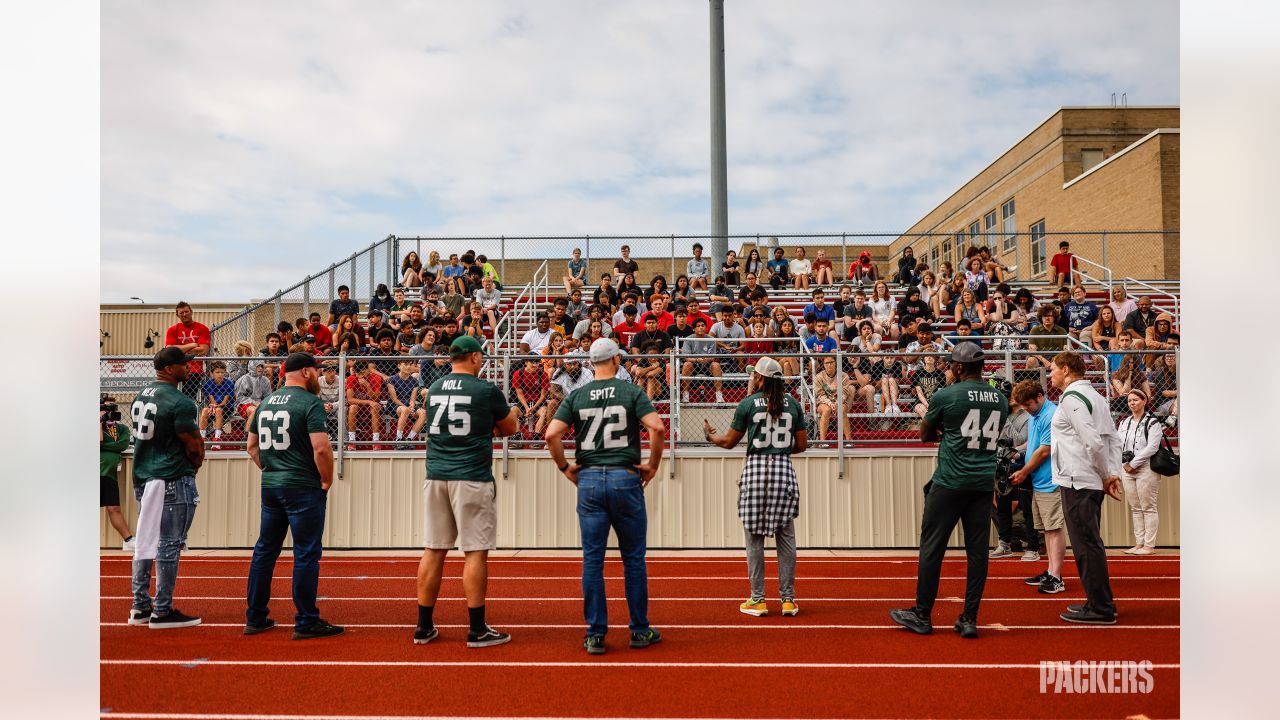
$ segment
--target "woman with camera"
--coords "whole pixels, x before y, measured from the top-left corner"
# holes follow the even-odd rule
[[[1142,389],[1134,388],[1129,391],[1127,401],[1131,415],[1120,422],[1117,431],[1121,439],[1122,482],[1127,502],[1131,511],[1136,545],[1123,552],[1134,555],[1150,555],[1155,553],[1154,545],[1159,523],[1157,504],[1160,477],[1150,466],[1149,461],[1158,449],[1163,435],[1163,425],[1154,415],[1147,412],[1149,397]]]
[[[130,551],[134,548],[133,535],[120,509],[120,494],[117,473],[123,451],[131,445],[132,438],[128,425],[120,422],[121,416],[115,398],[108,396],[103,396],[100,401],[100,507],[106,508],[108,519],[112,526],[124,539],[123,550]]]

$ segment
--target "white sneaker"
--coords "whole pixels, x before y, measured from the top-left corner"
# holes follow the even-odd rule
[[[1131,554],[1135,555],[1144,556],[1156,554],[1155,548],[1143,547],[1135,551]]]
[[[719,391],[715,392],[716,401],[719,403],[724,403],[725,399],[723,393]]]
[[[1140,545],[1136,545],[1124,550],[1124,554],[1128,554],[1132,555],[1143,547]]]
[[[136,542],[136,538],[132,537],[129,539],[124,541],[122,545],[122,551],[131,552],[135,550]]]
[[[1008,543],[1000,542],[996,548],[990,552],[989,557],[993,559],[1007,557],[1011,556],[1013,554]]]
[[[1166,424],[1171,428],[1176,428],[1177,426],[1178,419],[1176,415],[1170,415],[1166,420]]]
[[[1037,550],[1025,550],[1021,557],[1021,561],[1026,562],[1038,562],[1041,558],[1041,557]]]

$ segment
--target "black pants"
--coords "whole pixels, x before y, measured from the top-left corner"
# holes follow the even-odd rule
[[[967,576],[964,611],[965,616],[976,622],[981,598],[987,577],[988,561],[989,524],[992,492],[957,490],[933,485],[926,497],[922,523],[916,598],[917,607],[927,616],[931,613],[937,594],[940,575],[948,538],[958,522],[962,523],[967,562]]]
[[[1013,540],[1014,518],[1013,502],[1017,502],[1019,511],[1023,515],[1024,525],[1026,529],[1027,549],[1034,550],[1038,548],[1040,539],[1034,525],[1030,482],[1026,481],[1023,487],[1015,486],[1014,490],[1004,496],[997,497],[997,504],[994,512],[997,529],[1000,541],[1009,544]]]
[[[1087,604],[1092,610],[1104,614],[1114,614],[1116,609],[1110,584],[1105,546],[1100,534],[1101,507],[1106,493],[1101,490],[1068,488],[1064,486],[1061,490],[1065,524],[1079,576],[1087,597]]]

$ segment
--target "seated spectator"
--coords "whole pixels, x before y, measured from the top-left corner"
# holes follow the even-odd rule
[[[1177,353],[1171,352],[1158,358],[1153,362],[1154,366],[1151,376],[1152,401],[1151,399],[1152,413],[1166,420],[1171,427],[1176,425],[1178,413],[1178,402]]]
[[[422,274],[431,276],[438,279],[442,278],[443,268],[440,261],[440,253],[436,250],[431,250],[427,262],[423,268]]]
[[[917,286],[920,290],[921,294],[921,300],[928,304],[935,317],[939,316],[939,308],[940,304],[942,287],[934,273],[926,268],[920,272],[921,279]]]
[[[272,391],[272,382],[267,373],[267,365],[263,363],[256,366],[252,372],[243,376],[234,384],[235,400],[238,414],[245,420],[247,426],[257,408]]]
[[[518,344],[519,353],[523,355],[539,354],[548,343],[552,333],[550,316],[546,312],[541,312],[536,317],[535,326],[525,333]]]
[[[484,277],[492,280],[495,286],[498,290],[502,290],[502,283],[501,278],[495,266],[490,263],[484,254],[480,254],[476,258],[477,263],[481,268]]]
[[[830,431],[832,416],[838,417],[840,436],[846,439],[851,437],[848,415],[858,394],[854,383],[843,376],[839,369],[835,356],[826,356],[822,358],[820,367],[814,376],[814,402],[818,417],[817,434],[819,440],[836,439]]]
[[[815,324],[815,330],[814,334],[804,340],[805,346],[810,352],[819,353],[835,352],[838,346],[836,339],[828,334],[829,324],[827,320],[818,318]]]
[[[899,326],[900,330],[898,338],[898,347],[903,348],[907,347],[913,342],[918,342],[916,331],[921,320],[917,317],[913,315],[909,315],[903,318]]]
[[[988,294],[988,298],[982,304],[989,317],[989,322],[998,322],[1004,320],[1011,312],[1013,301],[1011,288],[1007,283],[1001,282],[996,285],[995,290]]]
[[[644,297],[642,289],[637,282],[634,275],[629,273],[623,276],[618,287],[618,296],[623,299],[629,294],[633,294],[639,297]]]
[[[654,295],[659,295],[665,298],[669,296],[668,284],[666,279],[663,275],[659,274],[653,277],[650,282],[649,287],[640,294],[642,299],[647,298],[651,300]]]
[[[872,285],[879,280],[878,271],[872,262],[870,252],[865,250],[860,252],[859,257],[850,264],[846,279],[855,283],[860,286],[868,285]]]
[[[606,336],[602,332],[603,327],[609,324],[598,320],[591,320],[586,334],[581,339],[575,338],[569,338],[566,343],[568,347],[568,340],[576,340],[579,346],[589,348],[592,342]]]
[[[467,301],[467,296],[461,289],[462,282],[461,278],[446,278],[443,284],[444,294],[439,296],[438,305],[441,312],[448,310],[455,318],[461,315]],[[405,306],[400,318],[392,317],[399,320],[407,319],[409,314],[409,307]],[[392,307],[393,313],[397,309]]]
[[[329,361],[322,365],[318,396],[324,405],[327,431],[331,438],[336,437],[337,427],[337,419],[336,414],[339,403],[339,395],[342,390],[342,384],[337,378],[337,362]]]
[[[1059,320],[1062,320],[1065,316],[1065,310],[1066,306],[1071,300],[1071,289],[1065,286],[1058,287],[1056,298],[1048,303],[1056,306]]]
[[[703,247],[701,243],[694,243],[692,247],[693,257],[688,261],[686,271],[692,288],[706,290],[708,286],[709,268],[708,262],[702,257]]]
[[[434,328],[427,328],[415,338],[412,344],[404,347],[401,351],[406,355],[417,360],[417,370],[420,386],[427,387],[430,383],[422,383],[421,378],[433,361],[434,346],[440,342]]]
[[[253,350],[252,346],[248,341],[240,340],[235,343],[233,347],[233,352],[237,359],[227,363],[227,376],[233,383],[250,370],[250,363],[255,361],[248,360],[253,356]]]
[[[811,313],[802,317],[803,323],[798,332],[800,339],[803,345],[810,337],[816,336],[816,328],[817,318],[815,314]]]
[[[750,312],[753,314],[758,310],[763,310],[766,317],[770,315],[772,311],[772,307],[767,304],[769,296],[767,290],[760,288],[751,294],[749,301],[751,308]]]
[[[928,410],[929,402],[934,394],[948,383],[946,372],[939,367],[937,354],[924,354],[922,358],[922,368],[915,373],[913,380],[913,392],[917,401],[914,407],[914,412],[923,419]],[[927,353],[934,352],[938,349],[931,344],[923,351]]]
[[[627,304],[624,303],[620,312],[623,317],[623,322],[615,324],[613,330],[615,339],[621,347],[629,347],[631,339],[634,334],[643,330],[644,326],[635,321],[638,315],[635,303]]]
[[[533,438],[541,435],[549,419],[547,412],[547,403],[549,396],[549,380],[545,370],[535,358],[526,358],[520,368],[512,374],[511,384],[516,400],[516,408],[521,426],[527,430]]]
[[[843,310],[844,320],[843,324],[846,329],[853,328],[855,333],[857,324],[863,320],[871,321],[873,316],[872,309],[867,303],[867,295],[863,289],[859,288],[852,295],[852,303],[844,305]]]
[[[633,367],[633,380],[645,393],[652,400],[660,400],[665,398],[666,384],[666,364],[661,355],[658,343],[651,341],[646,341],[638,348],[639,352]]]
[[[872,294],[868,301],[871,308],[872,316],[871,320],[877,330],[885,337],[891,337],[896,339],[898,331],[897,324],[896,304],[889,293],[887,283],[881,280],[875,282]]]
[[[812,280],[813,274],[812,262],[806,258],[806,249],[802,246],[796,249],[796,257],[789,262],[789,273],[796,289],[808,289]]]
[[[665,330],[674,320],[672,314],[666,310],[667,297],[656,293],[651,299],[651,309],[640,315],[638,321],[643,325],[647,318],[652,317],[657,320],[659,330]]]
[[[366,337],[375,339],[385,330],[392,332],[394,337],[396,329],[391,327],[386,321],[384,316],[381,311],[375,310],[371,310],[367,316],[368,325],[365,329],[365,333]]]
[[[1066,348],[1068,332],[1066,328],[1058,325],[1058,316],[1056,306],[1049,304],[1041,307],[1039,314],[1039,324],[1031,329],[1028,350],[1044,353],[1040,355],[1029,355],[1025,365],[1025,369],[1035,369],[1048,364],[1056,354],[1061,352]]]
[[[563,363],[563,357],[567,354],[566,343],[566,338],[571,337],[557,331],[553,331],[550,340],[540,353],[545,358],[541,363],[544,373],[549,378]]]
[[[942,260],[938,266],[937,279],[940,287],[944,288],[952,284],[956,274],[952,263],[948,260]]]
[[[749,271],[745,275],[745,283],[737,290],[737,300],[742,304],[748,304],[752,295],[758,290],[762,290],[763,286],[759,283],[757,273]]]
[[[716,339],[716,352],[721,355],[727,356],[718,361],[724,371],[730,373],[737,373],[742,371],[741,357],[746,353],[741,341],[746,339],[745,328],[737,321],[742,309],[736,305],[729,305],[724,308],[720,315],[721,319],[711,327],[709,334]],[[716,402],[721,403],[725,402],[719,385],[717,385],[716,396]]]
[[[1148,297],[1142,296],[1136,301],[1136,309],[1128,314],[1123,321],[1122,332],[1129,335],[1134,341],[1134,349],[1144,349],[1147,330],[1154,326],[1157,316],[1152,307],[1152,300]]]
[[[909,285],[904,292],[904,297],[898,304],[896,310],[900,325],[904,323],[906,318],[933,320],[934,314],[928,303],[922,299],[920,289],[915,285]]]
[[[716,276],[714,284],[708,292],[708,298],[711,309],[713,313],[718,313],[720,308],[727,304],[733,302],[732,292],[727,285],[723,276]]]
[[[983,268],[983,264],[980,258],[976,256],[967,261],[968,265],[965,275],[965,284],[966,288],[974,292],[975,297],[980,303],[987,299],[988,291],[989,277]]]
[[[755,365],[761,357],[768,355],[773,351],[774,343],[769,339],[770,335],[768,331],[767,322],[763,316],[753,317],[744,329],[747,330],[747,341],[742,343],[745,365]]]
[[[1123,323],[1129,314],[1137,309],[1137,305],[1132,299],[1128,298],[1126,289],[1122,284],[1118,284],[1112,287],[1111,294],[1112,299],[1109,305],[1113,311],[1117,322]]]
[[[431,328],[426,326],[422,331],[415,335],[411,326],[406,323],[396,332],[394,341],[393,348],[397,354],[406,354],[410,353],[420,340],[421,336],[425,335]]]
[[[845,342],[849,345],[849,352],[868,353],[878,352],[882,342],[882,336],[876,332],[873,323],[867,320],[862,320],[857,323],[846,326],[844,337]]]
[[[321,317],[319,312],[311,312],[309,318],[309,323],[306,327],[303,335],[310,334],[316,338],[316,345],[318,349],[326,351],[334,345],[334,339],[335,335],[327,325],[321,322]],[[287,338],[281,337],[281,351],[284,352],[287,344],[294,344],[291,342],[286,343]]]
[[[334,333],[337,337],[347,333],[352,333],[358,337],[362,346],[368,342],[364,328],[357,322],[355,316],[345,314],[339,317]]]
[[[378,450],[382,447],[377,444],[380,440],[380,423],[381,401],[383,394],[383,379],[375,370],[375,363],[371,361],[360,361],[355,364],[355,371],[346,381],[346,394],[348,410],[348,443],[356,443],[359,414],[363,411],[368,417],[368,423],[365,427],[370,428],[373,445],[372,449]],[[353,445],[349,445],[348,450],[358,449]]]
[[[812,265],[812,274],[816,285],[830,285],[834,284],[833,266],[831,261],[828,257],[825,249],[820,249]]]
[[[693,335],[693,327],[689,324],[688,317],[688,312],[686,308],[680,307],[673,312],[674,322],[666,331],[674,343],[680,338],[687,337]]]
[[[1132,339],[1128,336],[1120,336],[1116,342],[1116,351],[1106,357],[1110,366],[1111,408],[1113,413],[1124,414],[1128,411],[1127,395],[1134,390],[1141,390],[1147,397],[1151,397],[1152,388],[1142,364],[1142,356],[1123,352],[1131,349]]]
[[[567,272],[562,278],[562,283],[567,294],[572,292],[574,289],[583,287],[585,284],[585,279],[587,268],[587,264],[586,260],[582,259],[582,252],[580,248],[574,248],[572,252],[572,259],[567,262]]]
[[[612,325],[606,322],[604,318],[608,310],[607,306],[599,304],[595,304],[588,310],[587,317],[577,323],[572,333],[573,338],[580,340],[587,336],[593,322],[600,323],[601,337],[611,337],[613,332]]]
[[[838,298],[832,303],[835,313],[835,317],[836,325],[833,332],[839,333],[843,330],[845,317],[845,308],[852,305],[852,287],[846,284],[842,284],[838,292]]]
[[[652,313],[647,313],[643,321],[642,329],[635,333],[629,340],[628,347],[637,354],[642,351],[643,346],[647,343],[657,343],[661,352],[665,353],[673,346],[673,342],[669,334],[662,330],[656,316]]]
[[[1014,295],[1012,304],[1013,308],[1010,312],[1011,319],[1017,313],[1021,313],[1025,318],[1028,325],[1032,325],[1036,323],[1040,306],[1039,302],[1027,288],[1020,288]]]
[[[737,259],[737,253],[733,250],[727,250],[726,258],[722,266],[722,273],[727,285],[734,287],[741,285],[740,263]]]
[[[709,329],[705,319],[699,318],[694,321],[694,334],[682,344],[681,353],[683,359],[680,375],[685,378],[695,375],[704,377],[708,375],[715,377],[715,386],[717,394],[723,390],[719,378],[722,374],[722,368],[718,361],[712,357],[716,352],[716,343],[709,333]],[[687,380],[682,380],[682,399],[687,402],[689,398]]]
[[[785,307],[781,305],[777,305],[772,308],[769,320],[768,327],[770,335],[776,337],[781,330],[783,322],[790,318],[790,316]]]
[[[451,279],[461,278],[465,275],[467,268],[460,261],[457,253],[452,253],[449,257],[448,263],[442,270],[443,279]]]
[[[637,321],[643,310],[640,306],[640,298],[638,293],[628,293],[621,298],[621,304],[618,309],[609,320],[616,327],[625,321],[625,308],[630,307],[635,308],[635,313]]]
[[[803,314],[806,316],[811,313],[815,315],[816,319],[826,321],[829,327],[833,327],[836,319],[836,311],[834,306],[825,304],[825,292],[821,287],[812,289],[811,296],[812,302],[806,305],[803,310]]]
[[[1059,253],[1052,257],[1049,264],[1052,284],[1065,285],[1076,284],[1080,282],[1078,269],[1078,262],[1070,251],[1070,243],[1062,240],[1059,244]]]
[[[619,305],[619,295],[616,289],[612,285],[613,280],[612,275],[605,273],[600,276],[600,284],[593,292],[593,296],[592,301],[593,305],[602,305],[607,308],[610,315]]]
[[[637,262],[631,259],[629,245],[622,245],[620,250],[621,258],[614,263],[613,270],[614,279],[621,280],[624,276],[637,274],[639,271],[639,266]]]
[[[565,305],[565,313],[571,323],[575,325],[585,317],[587,312],[587,307],[582,298],[582,292],[580,288],[576,288],[570,293],[569,300]]]
[[[955,347],[961,342],[969,342],[981,346],[980,340],[970,337],[974,334],[971,322],[965,318],[961,318],[956,324],[956,331],[947,336],[947,342],[951,347]]]
[[[892,279],[903,286],[918,285],[921,279],[915,270],[917,263],[912,246],[906,246],[903,251],[897,262],[897,270]]]
[[[908,372],[918,372],[923,366],[921,354],[934,351],[942,351],[946,343],[945,338],[936,337],[933,326],[925,322],[919,322],[915,328],[915,340],[904,345],[900,343],[899,347],[903,355],[902,360],[905,364]]]
[[[979,334],[984,333],[987,322],[987,315],[971,289],[967,288],[961,292],[961,298],[955,309],[954,318],[958,324],[962,319],[968,321],[971,327]]]
[[[788,316],[783,318],[777,329],[770,329],[770,334],[777,339],[773,341],[775,357],[782,367],[784,376],[795,377],[799,375],[800,367],[800,359],[794,355],[801,352],[801,341],[793,319]]]
[[[266,346],[259,351],[259,355],[266,358],[282,358],[275,361],[270,360],[250,362],[250,370],[265,363],[267,376],[272,378],[277,373],[287,355],[287,350],[282,343],[280,335],[276,332],[266,334]]]
[[[1110,352],[1120,332],[1120,325],[1114,310],[1110,305],[1105,305],[1098,309],[1098,316],[1090,330],[1091,346],[1106,352]]]
[[[498,327],[498,315],[501,298],[501,293],[496,287],[493,278],[486,276],[482,279],[482,288],[474,292],[474,298],[479,304],[488,321],[488,326],[495,329]]]
[[[1008,269],[1002,262],[992,256],[991,249],[984,245],[979,248],[978,259],[982,261],[984,271],[990,280],[990,282],[997,283],[1001,283],[1006,282]]]
[[[369,304],[369,311],[381,311],[389,314],[394,303],[392,295],[388,287],[384,282],[377,285]]]
[[[744,274],[753,274],[758,277],[762,278],[767,269],[767,264],[762,259],[758,248],[754,247],[749,251],[748,256],[743,268]]]
[[[356,356],[363,354],[364,349],[357,336],[354,333],[348,332],[338,338],[335,350],[336,354]]]
[[[1154,323],[1147,328],[1144,343],[1145,349],[1165,349],[1174,344],[1170,338],[1174,335],[1172,327],[1172,314],[1161,312],[1156,317]],[[1153,409],[1159,414],[1159,407]]]
[[[390,408],[397,416],[395,443],[418,440],[418,435],[426,421],[425,394],[419,399],[419,379],[413,376],[417,363],[407,359],[401,359],[398,365],[398,371],[390,376],[386,381],[386,397]],[[413,423],[410,428],[409,423],[411,418]]]
[[[297,318],[294,322],[289,336],[289,345],[299,344],[303,337],[308,334],[307,330],[308,322],[306,318]]]
[[[688,299],[693,296],[693,291],[690,285],[690,280],[688,276],[682,274],[676,277],[675,287],[672,293],[672,303],[679,302],[687,303]],[[716,282],[723,284],[725,279],[721,276],[716,276]]]
[[[207,437],[206,429],[208,420],[212,416],[215,442],[221,439],[225,422],[224,411],[230,408],[235,392],[234,382],[227,377],[227,367],[223,361],[214,361],[210,363],[211,373],[205,380],[202,387],[204,405],[201,409],[199,417],[199,428],[202,439]],[[215,445],[210,449],[220,449]]]
[[[715,320],[712,316],[707,314],[702,311],[700,301],[695,297],[690,299],[687,306],[688,316],[688,321],[691,327],[697,318],[702,318],[706,320],[709,329],[714,325]],[[718,315],[720,311],[713,311]]]
[[[966,289],[964,275],[954,275],[947,284],[943,285],[939,302],[939,307],[945,312],[939,314],[939,317],[954,315],[955,308],[959,303],[964,290]]]
[[[380,358],[374,362],[374,371],[385,381],[396,373],[401,353],[395,349],[395,334],[389,329],[384,329],[376,339],[376,343],[367,351],[366,356]]]
[[[883,412],[892,415],[901,413],[898,405],[900,385],[906,380],[905,364],[901,361],[900,357],[889,350],[885,349],[882,356],[871,365],[872,370],[871,379],[878,384],[882,400]]]
[[[423,279],[422,275],[424,268],[417,252],[411,251],[405,256],[400,269],[401,277],[400,283],[405,287],[412,288],[422,287]]]
[[[1064,316],[1066,320],[1066,325],[1071,336],[1087,346],[1092,346],[1092,328],[1099,316],[1098,307],[1086,299],[1086,292],[1082,285],[1076,285],[1071,291],[1071,300],[1064,305]]]
[[[567,334],[574,326],[573,321],[569,318],[568,311],[569,300],[565,298],[556,298],[552,304],[552,309],[550,315],[550,323],[551,329],[562,334]]]
[[[776,247],[773,251],[773,259],[767,262],[767,267],[771,275],[769,281],[771,287],[777,289],[785,287],[791,284],[790,269],[790,265],[784,256],[786,251],[781,247]]]
[[[443,307],[440,294],[441,290],[434,286],[428,286],[423,294],[423,299],[420,305],[423,311],[423,317],[428,320],[441,314]]]

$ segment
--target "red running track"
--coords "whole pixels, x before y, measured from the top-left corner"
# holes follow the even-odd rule
[[[915,558],[800,558],[797,582],[800,616],[752,618],[735,611],[746,590],[744,561],[724,558],[654,558],[649,563],[652,623],[664,631],[664,643],[642,650],[627,649],[620,563],[605,566],[612,624],[605,657],[587,656],[581,649],[580,561],[572,558],[494,558],[491,568],[489,620],[515,637],[509,645],[479,650],[464,648],[466,608],[461,598],[460,561],[449,561],[437,615],[442,637],[428,646],[413,646],[415,559],[327,558],[321,573],[321,606],[326,618],[349,629],[340,637],[304,642],[290,641],[289,563],[281,559],[271,608],[281,627],[255,637],[242,636],[246,558],[184,558],[176,595],[178,608],[204,617],[200,627],[163,632],[125,625],[129,604],[128,558],[102,558],[101,699],[105,717],[441,717],[445,716],[725,718],[944,717],[1172,717],[1178,714],[1179,649],[1178,557],[1118,558],[1110,565],[1122,623],[1111,627],[1073,626],[1056,618],[1066,604],[1083,598],[1069,562],[1066,593],[1043,597],[1020,581],[1044,564],[993,560],[981,613],[982,637],[964,642],[949,630],[963,592],[963,561],[945,563],[934,636],[919,637],[891,624],[887,609],[909,605],[914,591]],[[1149,694],[1045,694],[1040,688],[1041,660],[1149,660],[1155,688]],[[766,588],[776,596],[776,567],[770,562]],[[138,692],[138,677],[146,677],[148,692]]]

